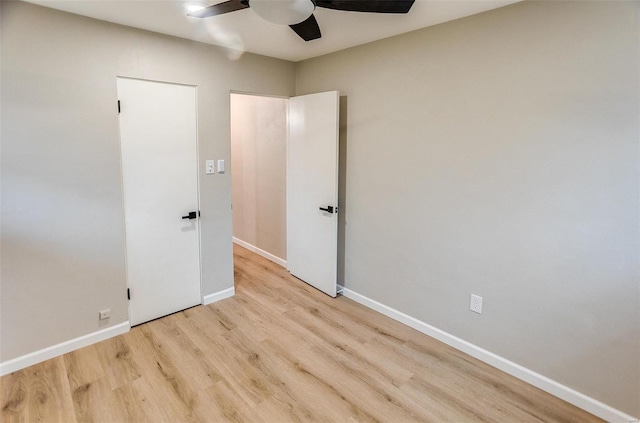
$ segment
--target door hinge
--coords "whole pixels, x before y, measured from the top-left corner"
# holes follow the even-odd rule
[[[121,112],[121,107],[120,100],[117,101],[118,110],[118,114],[122,113]]]
[[[128,287],[127,292],[127,297],[129,301],[131,299],[130,294],[130,290]]]

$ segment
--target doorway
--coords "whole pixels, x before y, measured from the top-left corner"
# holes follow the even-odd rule
[[[286,268],[286,158],[287,118],[288,98],[265,96],[240,93],[230,93],[232,214],[233,226],[233,242]]]
[[[234,229],[234,242],[286,267],[293,275],[333,297],[337,295],[338,226],[339,92],[333,91],[284,99],[231,93],[232,196]],[[260,231],[281,227],[275,234],[285,246],[280,253],[286,256],[286,261],[256,244],[261,242],[265,245],[274,238],[261,237]],[[267,220],[270,208],[278,210],[278,226],[272,220],[264,226],[259,219]],[[254,244],[242,240],[241,236],[252,237]],[[258,183],[264,177],[268,184]],[[277,176],[274,180],[274,168]]]

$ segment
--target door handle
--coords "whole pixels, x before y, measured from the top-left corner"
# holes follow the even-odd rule
[[[189,212],[188,215],[184,216],[182,216],[182,219],[196,219],[199,212],[193,211],[191,212]]]
[[[320,207],[319,209],[322,211],[330,213],[334,213],[334,207],[332,206],[327,206],[327,208],[324,208]]]

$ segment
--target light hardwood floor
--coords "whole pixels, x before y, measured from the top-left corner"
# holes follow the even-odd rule
[[[208,306],[198,306],[134,328],[128,333],[0,378],[2,422],[22,421],[171,422],[185,421],[288,422],[411,422],[591,422],[600,420],[566,403],[420,333],[345,298],[332,299],[292,277],[282,268],[240,247],[235,246],[236,296]]]

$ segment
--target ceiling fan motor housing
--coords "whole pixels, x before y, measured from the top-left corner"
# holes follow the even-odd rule
[[[262,18],[273,23],[283,25],[294,25],[302,22],[308,19],[313,13],[315,9],[315,3],[311,0],[247,0],[252,10]]]

